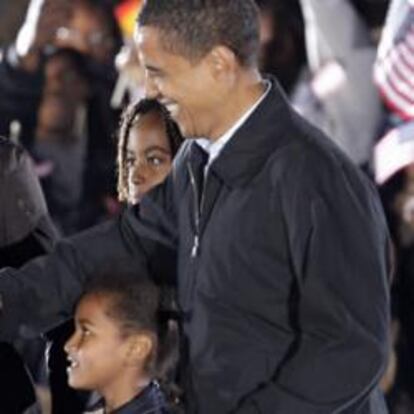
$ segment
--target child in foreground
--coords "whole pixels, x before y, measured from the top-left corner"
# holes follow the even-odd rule
[[[166,377],[168,370],[172,368],[177,342],[177,331],[160,310],[160,291],[149,279],[138,278],[115,270],[104,275],[100,275],[86,290],[78,302],[75,314],[75,331],[65,345],[69,363],[68,372],[69,385],[74,388],[95,391],[103,398],[95,408],[102,407],[104,413],[121,414],[169,414],[173,412],[160,385]]]

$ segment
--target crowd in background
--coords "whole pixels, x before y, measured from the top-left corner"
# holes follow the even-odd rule
[[[124,183],[147,180],[147,175],[156,175],[161,170],[150,163],[165,161],[163,173],[156,177],[158,181],[164,178],[181,141],[178,131],[172,132],[174,126],[169,125],[169,141],[163,154],[147,155],[146,170],[130,180],[125,168],[137,161],[128,158],[128,137],[137,115],[157,110],[148,102],[129,109],[120,122],[122,110],[143,97],[143,72],[130,40],[131,33],[125,29],[119,11],[128,2],[104,0],[45,1],[33,0],[29,2],[0,2],[0,20],[9,23],[0,26],[1,55],[0,66],[0,135],[20,144],[32,157],[36,174],[40,180],[51,216],[61,235],[70,235],[116,215],[124,202],[135,203],[142,197]],[[394,342],[383,384],[392,413],[402,414],[414,411],[414,315],[412,307],[414,292],[414,85],[414,2],[410,0],[257,0],[261,13],[261,70],[276,76],[296,109],[330,136],[371,178],[380,191],[394,241],[393,308],[392,334]],[[161,108],[159,115],[168,123],[168,116]],[[36,364],[32,363],[32,371],[41,371]]]

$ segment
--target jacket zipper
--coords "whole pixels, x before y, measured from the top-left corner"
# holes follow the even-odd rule
[[[206,184],[207,180],[207,176],[205,176],[203,182],[203,186],[201,194],[201,199],[199,194],[199,190],[197,186],[193,171],[190,164],[188,164],[188,168],[189,172],[191,185],[193,190],[194,198],[194,206],[195,228],[195,232],[193,241],[193,245],[191,251],[191,258],[195,258],[198,256],[200,248],[200,226],[201,216],[203,209],[205,194]],[[197,201],[200,199],[200,203]]]

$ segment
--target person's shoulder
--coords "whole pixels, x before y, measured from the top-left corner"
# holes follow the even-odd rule
[[[288,143],[279,153],[273,154],[272,165],[273,178],[278,178],[278,182],[284,187],[288,188],[292,186],[302,192],[310,192],[315,189],[335,192],[338,185],[343,185],[347,182],[354,186],[363,187],[369,186],[367,177],[358,166],[354,164],[346,154],[322,131],[304,119],[299,114],[292,110],[291,117],[291,127],[289,132]]]

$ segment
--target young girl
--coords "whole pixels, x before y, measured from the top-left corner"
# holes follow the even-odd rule
[[[172,160],[181,145],[183,138],[177,126],[170,116],[168,112],[157,100],[145,99],[128,107],[123,116],[120,130],[118,148],[118,196],[120,200],[132,204],[138,203],[144,194],[164,180],[170,171]]]
[[[129,414],[168,414],[172,412],[160,387],[176,357],[177,331],[160,310],[160,290],[148,279],[139,278],[118,268],[101,275],[88,287],[78,302],[75,314],[75,331],[65,345],[65,351],[70,364],[68,368],[68,381],[70,386],[77,389],[92,390],[97,391],[103,398],[99,405],[104,406],[104,413]]]

